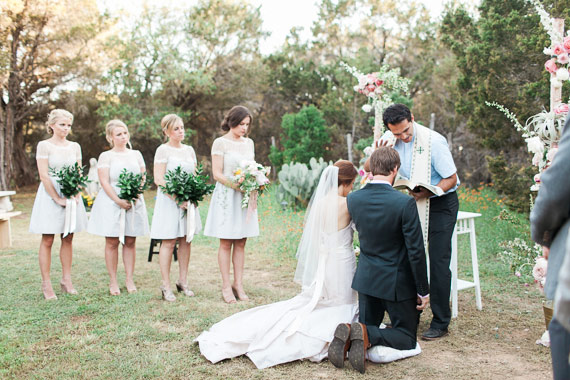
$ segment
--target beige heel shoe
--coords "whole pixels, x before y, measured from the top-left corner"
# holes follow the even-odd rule
[[[174,302],[176,299],[176,298],[173,293],[170,289],[166,289],[165,287],[161,286],[160,289],[162,293],[162,296],[163,300],[170,302]]]
[[[57,300],[57,297],[54,292],[51,283],[51,281],[42,281],[41,290],[46,301],[47,300]]]
[[[182,292],[185,296],[192,297],[195,295],[193,291],[189,289],[188,285],[184,285],[180,283],[176,283],[176,287],[178,292]]]
[[[78,293],[76,289],[75,290],[72,284],[69,288],[66,284],[65,284],[62,282],[60,282],[61,291],[65,294],[75,295],[79,294]]]

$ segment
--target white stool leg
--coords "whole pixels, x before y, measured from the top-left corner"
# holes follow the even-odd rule
[[[476,305],[478,310],[482,310],[482,304],[480,284],[479,274],[478,267],[478,262],[476,241],[475,224],[473,217],[469,222],[470,224],[470,242],[471,254],[473,273],[476,295]]]
[[[458,315],[458,265],[457,261],[458,261],[457,235],[456,226],[452,236],[452,244],[451,267],[451,272],[452,278],[451,282],[452,304],[452,318],[456,318]]]

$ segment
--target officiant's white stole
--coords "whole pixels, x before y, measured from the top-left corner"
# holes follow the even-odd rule
[[[411,181],[416,183],[421,182],[431,184],[431,144],[432,134],[431,130],[419,124],[414,122],[415,135],[412,156],[410,178]],[[428,252],[429,211],[430,207],[430,198],[424,198],[416,202],[421,225],[426,253]]]

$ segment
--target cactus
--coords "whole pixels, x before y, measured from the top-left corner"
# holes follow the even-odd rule
[[[277,190],[277,197],[279,204],[285,202],[290,207],[294,207],[298,205],[302,207],[306,207],[317,185],[323,170],[328,166],[332,164],[332,161],[327,163],[320,157],[318,161],[314,158],[310,158],[309,167],[305,164],[297,163],[284,164],[278,174],[280,184]]]

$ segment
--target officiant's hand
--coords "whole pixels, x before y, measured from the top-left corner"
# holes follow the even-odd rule
[[[432,195],[433,195],[430,191],[423,187],[419,187],[420,191],[417,192],[413,191],[408,191],[409,195],[413,196],[414,197],[416,201],[423,199],[428,198]]]
[[[417,310],[422,310],[426,309],[429,304],[429,295],[423,298],[418,295],[417,298],[417,302],[418,306],[417,307],[416,306]]]

